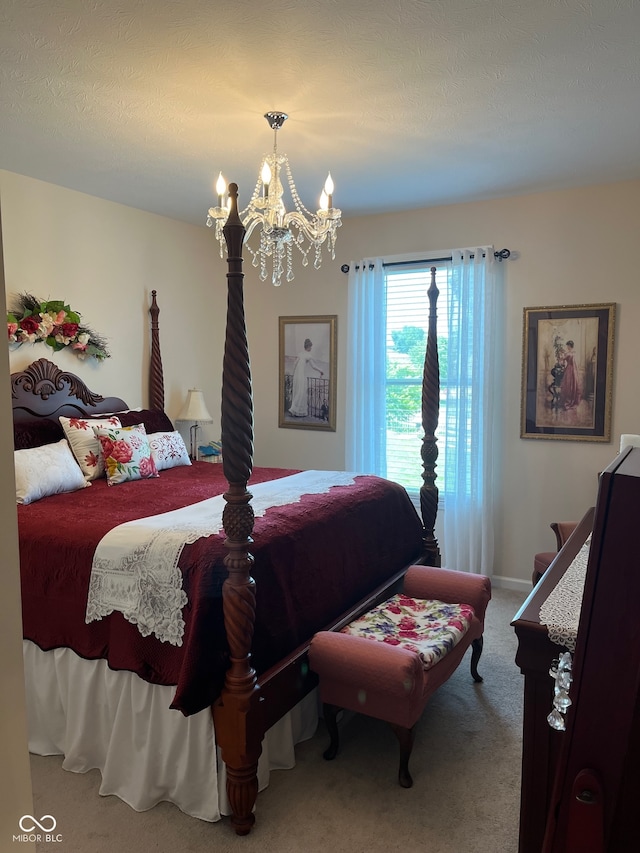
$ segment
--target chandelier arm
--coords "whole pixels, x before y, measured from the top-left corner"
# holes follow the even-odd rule
[[[257,225],[261,224],[262,220],[256,216],[250,216],[243,220],[243,224],[246,230],[245,245],[247,241],[251,236]]]
[[[296,211],[292,211],[284,216],[284,223],[285,227],[295,226],[302,231],[310,242],[315,243],[322,243],[334,229],[334,224],[331,220],[325,219],[324,221],[314,216],[311,222]]]

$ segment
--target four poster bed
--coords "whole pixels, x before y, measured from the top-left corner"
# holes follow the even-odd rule
[[[435,473],[439,388],[436,330],[435,267],[429,292],[431,309],[423,382],[423,479],[420,521],[404,489],[381,478],[336,472],[303,472],[253,467],[252,396],[242,292],[242,227],[237,212],[237,187],[231,185],[232,210],[225,230],[228,246],[228,306],[222,389],[222,465],[188,461],[111,487],[104,476],[91,479],[91,486],[33,499],[18,506],[25,652],[31,750],[42,754],[65,753],[65,768],[81,771],[99,767],[103,780],[101,794],[115,793],[139,810],[168,799],[190,814],[212,821],[227,813],[238,835],[250,832],[258,789],[266,784],[270,767],[293,766],[293,743],[312,734],[316,723],[315,677],[306,664],[309,641],[318,630],[338,629],[397,589],[408,566],[417,562],[439,565],[439,549],[434,533],[438,496]],[[67,452],[58,416],[88,425],[96,416],[119,421],[97,429],[125,431],[141,423],[152,436],[172,434],[173,425],[165,414],[156,291],[152,293],[149,410],[129,410],[125,400],[97,395],[82,380],[43,358],[11,377],[16,452]],[[123,559],[124,574],[117,574],[100,548],[116,531],[138,529],[139,519],[163,513],[160,528],[188,532],[164,577],[139,545]],[[133,583],[140,607],[131,615],[118,599],[127,583]],[[96,590],[107,597],[107,607],[86,612]],[[168,601],[173,607],[171,619],[159,611]],[[159,551],[152,533],[148,554]]]

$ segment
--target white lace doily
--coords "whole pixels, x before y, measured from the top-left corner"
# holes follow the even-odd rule
[[[226,504],[224,497],[220,495],[177,510],[125,523],[108,532],[98,544],[93,561],[85,619],[86,623],[100,619],[116,610],[121,612],[128,621],[137,626],[142,636],[153,634],[161,640],[177,646],[182,645],[184,630],[182,610],[188,599],[182,588],[182,575],[178,563],[184,546],[202,537],[218,533],[222,528],[222,514]],[[262,516],[268,508],[299,502],[303,495],[325,493],[333,486],[353,484],[357,475],[349,472],[305,471],[291,476],[250,486],[255,517]]]
[[[590,534],[554,589],[540,608],[540,621],[548,628],[549,640],[565,648],[574,653],[582,602],[591,538]]]

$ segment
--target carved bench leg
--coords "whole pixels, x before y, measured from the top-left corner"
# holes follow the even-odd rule
[[[472,641],[471,671],[471,673],[474,680],[479,683],[483,681],[483,679],[478,672],[477,667],[483,648],[483,636]]]
[[[405,788],[410,788],[413,784],[413,780],[409,772],[408,764],[414,741],[414,730],[393,724],[390,724],[399,742],[400,748],[400,755],[398,779],[400,785]]]
[[[326,703],[323,703],[323,714],[328,733],[330,737],[330,744],[323,754],[324,760],[333,760],[336,756],[339,746],[339,738],[337,722],[337,716],[341,709],[338,706]]]

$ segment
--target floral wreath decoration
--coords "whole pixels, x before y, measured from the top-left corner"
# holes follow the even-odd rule
[[[81,359],[91,356],[100,361],[110,357],[105,339],[81,322],[81,315],[61,300],[42,301],[27,293],[18,296],[7,316],[8,340],[10,344],[36,343],[45,342],[56,352],[69,347]]]

